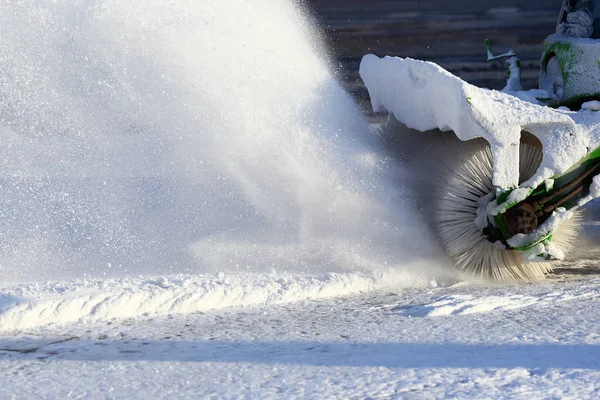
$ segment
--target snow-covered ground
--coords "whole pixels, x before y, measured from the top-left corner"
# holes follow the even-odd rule
[[[142,282],[131,280],[129,289],[121,290],[122,317],[128,316],[127,298],[147,285],[146,301],[130,302],[148,308],[148,315],[125,318],[103,318],[102,309],[109,310],[116,299],[105,299],[79,308],[88,318],[72,322],[43,325],[0,333],[0,398],[274,398],[532,398],[597,398],[600,394],[600,329],[598,314],[600,303],[600,284],[597,242],[600,230],[594,222],[585,225],[584,246],[569,267],[539,284],[495,285],[462,282],[442,283],[410,281],[406,275],[398,283],[378,287],[366,278],[333,276],[321,280],[276,279],[259,281],[229,282],[227,276],[213,277],[210,288],[191,285],[199,306],[195,312],[179,314],[176,305],[192,299],[174,298],[175,286],[186,287],[183,281],[158,280]],[[76,303],[64,302],[26,307],[22,315],[37,316],[43,308],[48,321],[60,321],[60,315]],[[350,288],[357,292],[344,296],[334,295]],[[212,294],[200,302],[203,292]],[[56,286],[57,296],[65,294]],[[94,313],[85,307],[96,306]]]
[[[574,257],[579,274],[566,274],[535,285],[495,286],[469,281],[451,269],[415,206],[409,174],[370,132],[358,108],[336,81],[309,20],[289,1],[256,0],[248,4],[237,0],[104,2],[0,2],[0,221],[0,398],[214,398],[515,397],[594,397],[599,383],[596,316],[599,278],[581,275],[595,271],[595,224],[588,225],[592,245]]]
[[[0,398],[263,398],[532,398],[597,398],[600,394],[600,341],[598,315],[600,304],[600,277],[564,277],[546,283],[497,287],[456,284],[449,287],[421,287],[381,290],[349,296],[251,307],[241,307],[182,315],[84,322],[6,333],[0,339]]]

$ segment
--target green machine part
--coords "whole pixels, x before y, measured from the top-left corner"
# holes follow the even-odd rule
[[[533,232],[537,227],[547,220],[558,207],[562,207],[568,210],[578,207],[581,200],[590,194],[590,188],[594,177],[600,173],[600,146],[583,158],[565,173],[552,177],[554,184],[550,189],[543,183],[536,188],[532,188],[525,199],[511,204],[504,204],[505,211],[494,216],[495,227],[491,228],[505,245],[507,240],[519,233],[526,234]],[[544,235],[536,238],[528,244],[513,248],[517,250],[528,250],[542,242],[551,240],[552,231]],[[501,193],[496,199],[497,204],[505,203],[514,189],[510,189]]]

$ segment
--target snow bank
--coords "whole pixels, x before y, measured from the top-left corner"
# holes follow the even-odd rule
[[[0,297],[0,331],[32,328],[40,325],[81,321],[87,322],[106,319],[199,312],[227,307],[273,304],[324,298],[363,292],[383,287],[397,288],[409,285],[427,287],[427,277],[416,278],[409,273],[394,272],[379,276],[352,273],[338,274],[334,273],[318,276],[301,276],[286,274],[257,275],[253,274],[230,274],[160,277],[151,279],[137,278],[128,278],[20,285],[3,291]]]

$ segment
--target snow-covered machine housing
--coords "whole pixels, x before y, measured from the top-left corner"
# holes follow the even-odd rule
[[[578,1],[565,0],[558,19],[556,33],[546,38],[541,62],[540,81],[540,88],[551,95],[545,102],[552,106],[567,106],[571,108],[579,108],[584,101],[600,98],[600,4],[590,0]]]
[[[508,73],[507,86],[501,91],[479,88],[463,81],[434,63],[404,58],[366,55],[361,62],[360,74],[368,89],[374,111],[387,111],[407,127],[421,131],[452,131],[463,141],[480,138],[447,155],[443,162],[444,178],[432,184],[434,225],[445,248],[460,269],[497,280],[533,280],[542,278],[574,246],[579,224],[578,208],[600,195],[600,56],[599,21],[600,5],[588,0],[566,1],[562,4],[556,32],[546,39],[542,58],[539,89],[524,91],[521,86],[518,59],[513,51],[495,57],[488,42],[488,60],[505,57]]]

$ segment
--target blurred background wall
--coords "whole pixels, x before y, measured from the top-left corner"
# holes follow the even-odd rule
[[[505,83],[504,61],[487,62],[484,44],[486,38],[492,39],[494,53],[502,53],[513,48],[521,59],[523,87],[527,89],[536,87],[543,39],[554,31],[561,4],[561,0],[538,0],[534,1],[516,0],[459,0],[303,0],[304,4],[319,25],[324,40],[331,56],[335,61],[334,69],[346,87],[364,107],[368,108],[367,93],[358,75],[359,61],[364,54],[373,53],[379,56],[390,55],[433,61],[465,80],[478,86],[502,89]]]

